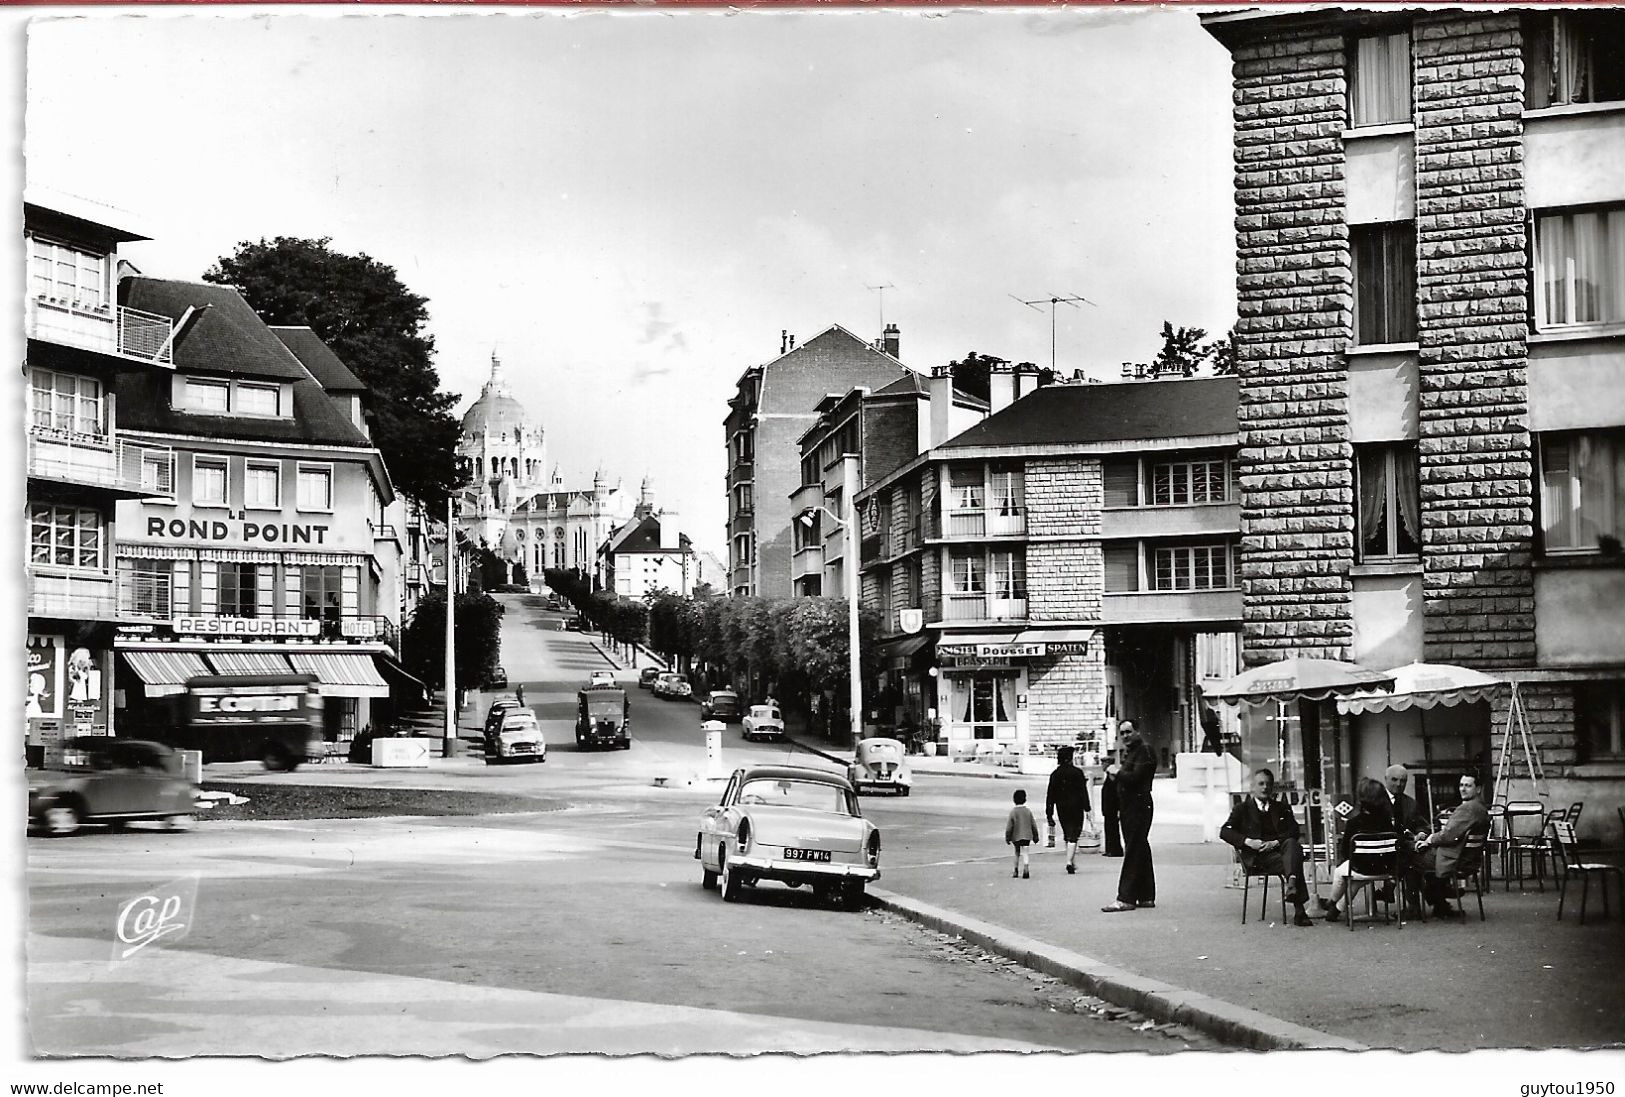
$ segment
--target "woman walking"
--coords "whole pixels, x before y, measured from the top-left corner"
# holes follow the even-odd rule
[[[1065,871],[1069,874],[1075,874],[1075,860],[1084,817],[1091,809],[1086,775],[1073,762],[1075,747],[1065,744],[1057,750],[1057,766],[1050,776],[1045,807],[1047,824],[1053,829],[1058,814],[1063,834],[1067,856]]]

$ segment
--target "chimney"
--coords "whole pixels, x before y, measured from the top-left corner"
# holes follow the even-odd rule
[[[995,363],[990,367],[989,378],[990,414],[997,414],[1012,403],[1018,396],[1017,387],[1020,367],[1012,366],[1006,363]]]
[[[887,324],[884,330],[882,338],[882,350],[887,354],[895,358],[899,358],[900,348],[900,330],[896,324]]]
[[[1022,362],[1015,367],[1013,396],[1015,400],[1019,400],[1036,391],[1039,387],[1040,369],[1032,362]]]
[[[787,329],[781,329],[781,341],[780,354],[782,355],[788,351],[790,344],[789,334]]]
[[[935,369],[927,381],[930,430],[928,436],[928,447],[941,446],[951,435],[951,419],[953,400],[953,381],[951,369]]]

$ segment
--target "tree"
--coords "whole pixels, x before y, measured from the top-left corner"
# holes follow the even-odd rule
[[[460,425],[450,413],[458,396],[439,391],[439,377],[433,365],[434,343],[424,330],[428,320],[427,299],[407,290],[393,268],[363,254],[353,256],[330,249],[331,239],[274,238],[240,242],[232,255],[220,258],[203,276],[206,281],[235,287],[268,325],[308,325],[369,389],[368,412],[373,438],[399,491],[433,508],[443,509],[446,495],[461,485],[455,459]]]
[[[1192,377],[1206,365],[1214,375],[1234,375],[1236,366],[1234,328],[1219,340],[1204,342],[1208,332],[1202,328],[1176,327],[1164,320],[1161,331],[1162,346],[1152,363],[1124,363],[1125,373],[1157,379],[1168,377]]]
[[[455,623],[456,671],[459,688],[477,688],[489,680],[500,663],[500,621],[504,611],[503,606],[487,595],[475,593],[457,595]],[[431,688],[444,689],[446,601],[444,592],[436,592],[423,599],[416,608],[404,631],[403,643],[407,669]]]

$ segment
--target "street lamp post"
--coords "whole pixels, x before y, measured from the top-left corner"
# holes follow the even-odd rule
[[[850,745],[854,747],[863,739],[861,659],[859,640],[860,549],[855,497],[859,488],[858,457],[852,453],[843,456],[843,515],[837,515],[821,504],[804,512],[802,518],[808,518],[814,510],[820,511],[842,525],[845,545],[843,556],[843,582],[848,608],[849,690]]]
[[[449,493],[447,498],[446,551],[446,590],[444,658],[445,704],[443,731],[443,757],[454,757],[456,750],[457,714],[456,707],[455,644],[455,612],[457,557],[455,514],[455,497]]]

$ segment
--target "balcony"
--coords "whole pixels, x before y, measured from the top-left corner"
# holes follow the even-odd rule
[[[1024,506],[1002,506],[979,508],[956,508],[948,510],[945,514],[931,513],[927,536],[934,539],[969,540],[1024,536],[1026,532],[1026,518]]]
[[[811,576],[822,577],[825,554],[821,545],[807,545],[795,551],[791,563],[791,579],[795,580]]]
[[[174,606],[172,594],[172,577],[167,574],[135,574],[123,576],[117,584],[117,619],[126,621],[169,624],[177,617],[233,616],[229,614],[191,614],[186,608]],[[314,620],[314,634],[287,638],[308,641],[367,643],[382,643],[393,651],[399,652],[399,631],[394,622],[385,616],[354,614],[324,617]],[[303,614],[253,614],[256,619],[277,620],[304,620]]]
[[[1240,507],[1238,502],[1155,507],[1109,508],[1101,512],[1101,535],[1107,538],[1147,538],[1219,534],[1238,535],[1240,528]]]
[[[97,306],[53,298],[30,298],[27,303],[24,326],[27,337],[157,365],[172,366],[172,338],[174,323],[169,317],[111,304]]]
[[[727,478],[727,485],[730,490],[738,484],[752,481],[754,476],[754,462],[752,458],[734,459],[729,466]]]
[[[730,537],[753,532],[754,526],[754,510],[752,506],[746,506],[735,509],[731,515],[729,523],[729,533]]]
[[[819,516],[821,522],[824,516],[818,508],[827,506],[822,483],[815,482],[800,485],[790,496],[791,516],[797,516],[810,511]]]
[[[174,498],[174,455],[170,448],[113,439],[108,435],[92,435],[33,425],[29,430],[27,441],[27,475],[34,478],[107,489],[139,497]]]
[[[944,593],[942,600],[943,620],[948,622],[987,621],[1024,621],[1027,617],[1027,600],[1024,588],[1018,588],[1011,597],[1000,596],[984,593]]]
[[[108,572],[54,568],[44,565],[33,565],[28,570],[28,612],[30,616],[51,617],[85,621],[109,621],[118,619],[114,574]]]
[[[1106,593],[1102,599],[1102,621],[1112,624],[1153,624],[1226,625],[1239,623],[1241,619],[1242,600],[1240,590],[1214,590],[1150,591],[1123,593]]]
[[[399,541],[400,539],[397,529],[393,524],[385,523],[371,523],[373,540]]]

